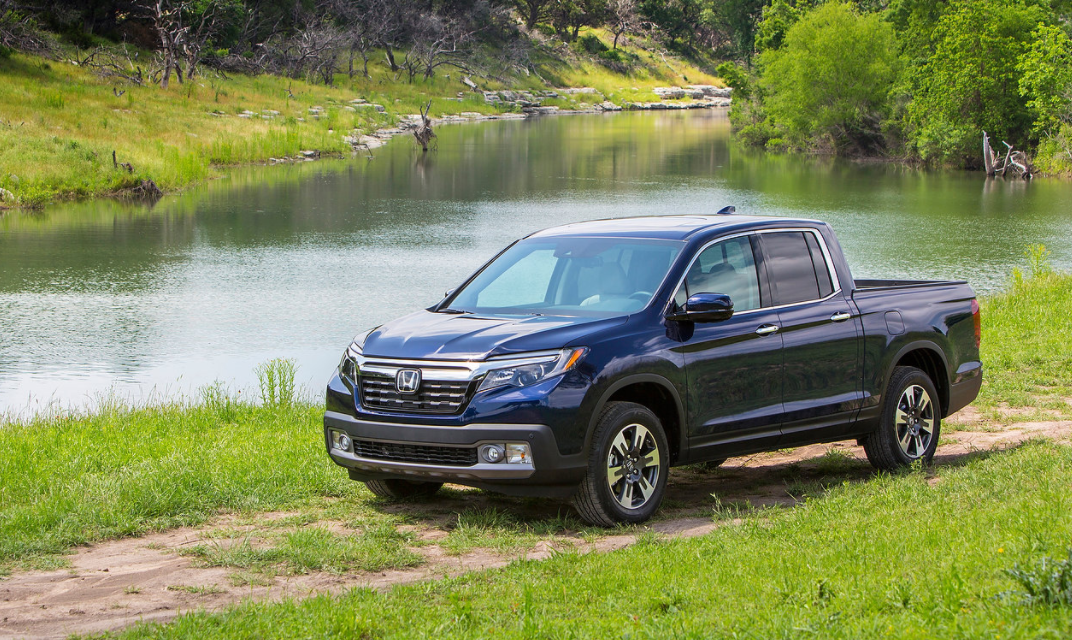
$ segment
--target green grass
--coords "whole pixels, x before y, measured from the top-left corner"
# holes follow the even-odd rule
[[[1046,267],[1043,255],[1041,264],[1035,266],[1029,276],[1016,275],[1008,291],[983,300],[981,307],[983,328],[981,352],[984,365],[984,383],[977,405],[986,412],[1002,419],[1027,420],[1072,418],[1072,318],[1072,274],[1053,272]],[[1002,406],[1023,409],[1011,415],[997,412]]]
[[[338,74],[332,87],[269,75],[216,77],[211,70],[185,84],[173,83],[166,90],[156,86],[134,86],[98,77],[92,70],[62,61],[17,54],[0,60],[0,187],[12,192],[22,206],[37,206],[56,199],[113,194],[152,178],[166,192],[217,176],[223,166],[266,161],[312,149],[328,154],[349,154],[352,148],[342,137],[394,125],[402,115],[415,114],[431,99],[433,116],[470,112],[495,113],[508,107],[486,104],[481,93],[468,91],[457,72],[408,83],[377,63],[370,65],[370,79]],[[537,54],[541,75],[477,79],[483,89],[538,89],[569,86],[594,86],[615,100],[655,99],[650,89],[659,85],[698,82],[722,84],[690,64],[635,48],[639,62],[627,73],[616,73],[584,57]],[[597,97],[581,95],[548,102],[567,108],[583,106]],[[355,97],[384,106],[386,113],[349,105]],[[118,162],[132,164],[134,173],[113,166],[112,151],[116,151]],[[309,109],[320,106],[323,112],[315,118]],[[251,118],[239,117],[245,111],[255,112]],[[262,119],[273,110],[279,115]]]
[[[381,523],[367,526],[360,532],[338,534],[320,526],[310,526],[271,535],[245,533],[217,539],[209,544],[202,544],[182,552],[198,559],[200,566],[239,568],[248,572],[236,575],[258,574],[265,577],[320,571],[337,574],[355,571],[378,571],[388,568],[402,568],[418,566],[423,563],[423,557],[407,548],[414,543],[413,535],[400,532],[391,524]]]
[[[199,523],[225,510],[266,510],[319,496],[356,497],[364,490],[330,465],[324,456],[321,432],[322,409],[304,403],[261,408],[234,401],[197,405],[179,404],[141,408],[105,407],[89,416],[42,418],[26,424],[8,424],[0,429],[0,541],[0,563],[65,552],[73,545]]]
[[[124,638],[221,638],[296,637],[443,638],[493,637],[766,638],[1060,638],[1072,633],[1072,606],[1026,604],[1024,583],[1009,572],[1017,567],[1038,567],[1044,558],[1065,559],[1072,541],[1072,448],[1033,442],[1010,452],[977,455],[959,468],[945,468],[941,483],[931,486],[922,471],[879,476],[867,483],[844,485],[793,510],[766,512],[698,539],[663,541],[651,536],[637,546],[612,554],[564,555],[541,562],[516,562],[504,570],[471,574],[452,580],[397,587],[386,593],[357,589],[343,596],[276,603],[245,603],[220,614],[189,614],[168,625],[147,625],[119,634]]]

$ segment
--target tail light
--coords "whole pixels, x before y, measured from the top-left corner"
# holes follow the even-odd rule
[[[975,345],[977,349],[981,347],[981,320],[980,307],[977,299],[971,299],[971,311],[973,319],[974,329]]]

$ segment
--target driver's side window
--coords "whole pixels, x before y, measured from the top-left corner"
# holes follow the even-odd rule
[[[746,311],[760,307],[760,296],[757,272],[751,243],[748,236],[741,236],[716,243],[704,250],[690,268],[682,287],[677,293],[674,301],[682,307],[689,296],[699,293],[716,293],[729,295],[734,305],[734,312]]]

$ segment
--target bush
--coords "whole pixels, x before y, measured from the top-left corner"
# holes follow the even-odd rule
[[[838,152],[875,151],[882,147],[881,123],[889,112],[888,102],[890,91],[899,75],[897,44],[893,28],[876,14],[860,15],[848,4],[834,2],[814,8],[788,30],[783,48],[762,54],[759,61],[764,71],[762,81],[771,89],[767,109],[774,122],[785,130],[794,143],[801,146],[816,139],[827,139]]]
[[[599,55],[608,51],[609,49],[595,34],[586,34],[577,39],[577,45],[579,49],[593,55]]]
[[[727,61],[718,65],[716,69],[716,74],[725,81],[728,86],[732,87],[734,91],[733,96],[736,99],[748,97],[750,93],[750,85],[749,74],[747,70],[739,64]]]

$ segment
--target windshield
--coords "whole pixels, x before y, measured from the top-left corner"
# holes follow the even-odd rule
[[[605,317],[638,311],[648,304],[684,244],[680,242],[623,238],[538,238],[519,242],[507,250],[457,293],[444,311],[479,313],[483,314],[581,316]]]

